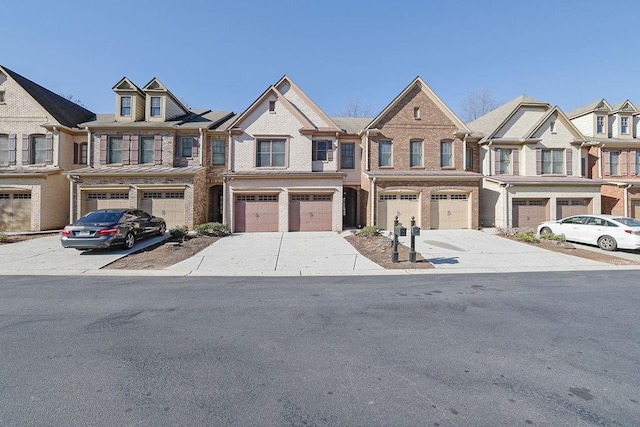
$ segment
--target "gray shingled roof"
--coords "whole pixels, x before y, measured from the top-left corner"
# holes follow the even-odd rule
[[[345,117],[331,117],[332,120],[344,131],[350,134],[357,134],[367,126],[373,119],[371,118]]]
[[[456,170],[438,170],[430,171],[426,170],[420,171],[402,171],[381,170],[377,171],[364,171],[363,173],[369,177],[394,177],[403,176],[420,178],[418,177],[475,177],[479,178],[483,176],[475,172]]]
[[[132,174],[137,175],[143,174],[150,175],[178,175],[185,174],[190,175],[195,174],[205,169],[204,167],[200,166],[176,167],[167,166],[139,165],[127,165],[129,166],[86,168],[76,169],[65,172],[65,175],[119,175],[119,176]]]
[[[149,122],[145,121],[127,122],[116,122],[114,114],[97,114],[94,120],[79,124],[83,127],[102,128],[121,128],[125,127],[142,128],[161,128],[198,129],[202,128],[213,129],[224,129],[223,125],[227,123],[234,115],[232,111],[221,111],[199,110],[199,114],[193,110],[188,114],[170,121],[160,122]]]
[[[490,135],[494,133],[497,129],[505,120],[509,115],[517,109],[520,104],[537,104],[551,106],[547,103],[525,95],[521,95],[473,121],[467,124],[467,127],[473,132],[481,132],[484,136],[483,140],[487,139]]]
[[[564,176],[560,177],[556,176],[523,176],[501,175],[486,177],[486,179],[502,183],[521,184],[567,185],[599,186],[605,183],[606,181],[595,179],[573,176]]]
[[[604,100],[600,99],[596,101],[595,101],[583,106],[577,108],[567,113],[567,117],[571,119],[592,111],[596,109],[596,107]]]
[[[26,78],[3,66],[0,67],[2,69],[26,91],[60,124],[69,127],[76,127],[79,123],[87,121],[94,117],[95,113],[45,88]]]

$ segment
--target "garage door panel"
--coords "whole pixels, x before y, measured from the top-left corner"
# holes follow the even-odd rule
[[[274,232],[278,231],[279,219],[278,195],[237,195],[235,200],[234,217],[234,231],[239,232]]]
[[[156,191],[152,192],[144,192],[142,199],[141,208],[152,215],[164,218],[168,229],[179,226],[184,226],[186,223],[184,193],[183,191]]]
[[[640,219],[640,200],[635,200],[631,201],[631,216],[636,219]]]
[[[557,202],[557,214],[556,212],[557,219],[565,218],[566,217],[576,215],[581,215],[588,214],[589,201],[586,199],[558,199]]]
[[[542,222],[548,220],[547,201],[543,199],[519,199],[512,202],[512,219],[513,227],[528,228],[534,229]]]
[[[333,204],[331,195],[293,195],[290,197],[289,216],[289,227],[290,231],[332,231]]]
[[[31,228],[31,212],[32,208],[31,193],[0,193],[0,231],[29,231]]]
[[[81,212],[83,216],[92,211],[100,209],[110,209],[129,208],[130,206],[129,196],[128,192],[94,192],[90,193],[86,193],[83,200]]]
[[[469,227],[469,198],[467,194],[433,194],[431,197],[431,228],[436,229],[463,229]]]
[[[393,230],[396,215],[400,223],[406,226],[410,224],[411,217],[415,218],[417,226],[420,226],[419,207],[419,199],[417,194],[380,194],[378,200],[378,227],[388,230]]]

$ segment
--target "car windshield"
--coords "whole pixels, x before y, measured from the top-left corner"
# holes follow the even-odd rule
[[[627,226],[634,227],[640,227],[640,221],[633,218],[624,217],[621,217],[617,218],[613,218],[614,220],[623,224]]]
[[[121,214],[120,212],[92,212],[84,217],[80,218],[77,222],[78,224],[87,223],[113,223],[118,222],[119,218],[120,218]]]

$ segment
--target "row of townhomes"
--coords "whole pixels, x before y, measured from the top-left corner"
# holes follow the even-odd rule
[[[227,223],[232,232],[335,231],[369,225],[390,229],[396,216],[406,225],[413,216],[423,229],[450,229],[490,227],[534,227],[542,221],[584,213],[608,213],[640,218],[640,111],[629,100],[613,105],[602,99],[566,114],[557,106],[522,95],[470,123],[464,124],[418,76],[374,118],[330,117],[286,75],[269,87],[243,112],[189,109],[156,77],[141,88],[125,76],[113,86],[114,112],[107,114],[94,113],[0,65],[0,231],[35,231],[57,229],[90,211],[101,208],[137,207],[166,219],[168,227],[214,222]]]

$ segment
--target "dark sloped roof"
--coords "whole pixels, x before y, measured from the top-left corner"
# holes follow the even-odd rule
[[[1,65],[0,67],[3,70],[25,90],[48,112],[62,125],[69,127],[74,127],[79,123],[86,122],[96,115],[91,111],[47,89],[24,77]]]

